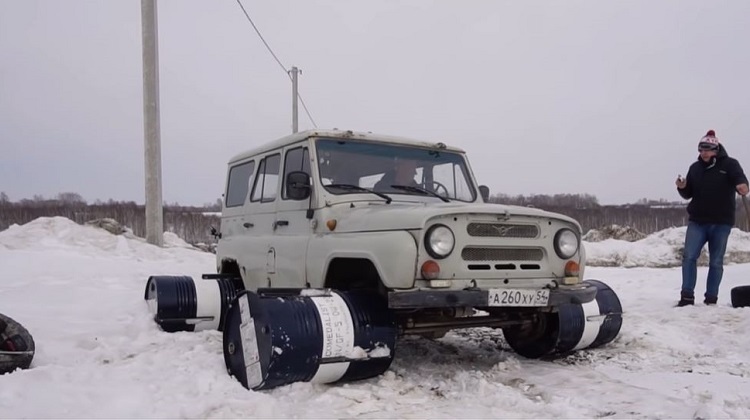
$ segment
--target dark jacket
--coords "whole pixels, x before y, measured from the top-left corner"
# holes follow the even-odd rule
[[[722,224],[735,225],[735,203],[736,185],[749,182],[737,160],[729,157],[724,146],[720,144],[717,156],[708,162],[699,159],[690,166],[686,179],[687,183],[685,188],[677,190],[684,199],[691,199],[687,209],[690,221],[699,223]]]

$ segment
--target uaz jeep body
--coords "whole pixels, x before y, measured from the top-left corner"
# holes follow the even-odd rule
[[[295,133],[230,159],[217,250],[217,275],[241,279],[245,289],[262,294],[300,293],[304,288],[362,292],[386,300],[402,333],[440,336],[452,328],[501,327],[510,346],[525,357],[538,357],[560,348],[559,341],[568,339],[567,350],[604,342],[597,335],[606,313],[581,310],[581,316],[560,315],[560,308],[581,308],[602,290],[614,293],[600,282],[583,280],[585,260],[580,225],[572,218],[538,209],[487,203],[488,189],[477,184],[463,150],[442,143],[412,141],[404,138],[336,130]],[[577,328],[572,339],[561,336],[570,318],[582,324],[593,323],[595,327]]]

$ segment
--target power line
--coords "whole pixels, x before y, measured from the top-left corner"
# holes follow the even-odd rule
[[[290,80],[292,80],[291,76],[269,45],[265,40],[257,27],[240,1],[241,0],[236,0],[238,4],[242,10],[247,19],[250,23],[261,40],[275,60],[281,67]],[[311,115],[300,93],[297,91],[297,96],[301,103],[308,117],[312,123],[315,128],[317,128],[317,125]]]
[[[247,19],[250,23],[265,46],[276,61],[282,68],[285,73],[287,72],[286,68],[281,62],[272,50],[268,43],[265,40],[257,27],[254,23],[244,7],[240,1],[241,0],[237,0],[237,2],[241,8]]]
[[[306,105],[302,97],[298,91],[297,95],[308,117],[315,128],[318,128],[317,125],[310,114]]]

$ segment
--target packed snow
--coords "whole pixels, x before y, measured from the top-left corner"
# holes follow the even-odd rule
[[[595,242],[585,243],[588,264],[596,266],[639,267],[681,267],[681,259],[687,226],[660,231],[636,241],[619,240],[610,238]],[[733,228],[731,232],[725,255],[725,263],[750,263],[750,233],[744,232],[737,228]],[[707,247],[704,248],[698,264],[707,265],[708,260]],[[595,236],[590,233],[586,236]]]
[[[504,341],[501,331],[481,328],[454,331],[437,340],[406,336],[397,341],[394,363],[384,375],[358,382],[330,385],[295,383],[267,391],[248,391],[226,372],[222,351],[222,337],[219,331],[165,333],[155,324],[143,298],[148,275],[190,275],[196,278],[215,269],[215,256],[195,249],[171,234],[161,249],[129,234],[115,235],[96,227],[78,225],[65,218],[42,218],[0,232],[0,312],[22,323],[36,339],[36,353],[31,369],[0,375],[0,418],[17,418],[449,418],[750,418],[750,308],[731,308],[730,288],[750,283],[750,263],[728,263],[717,306],[674,307],[680,291],[680,269],[673,264],[684,234],[684,227],[665,230],[635,242],[608,240],[585,244],[590,260],[613,267],[587,267],[586,277],[604,281],[617,292],[624,308],[623,327],[617,339],[602,348],[581,351],[560,359],[530,360],[516,355]],[[730,239],[730,252],[750,253],[750,235],[734,230]],[[700,266],[697,296],[704,292],[706,268]]]

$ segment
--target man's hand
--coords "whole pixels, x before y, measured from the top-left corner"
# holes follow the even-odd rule
[[[747,195],[749,190],[748,185],[749,184],[738,184],[736,187],[737,191],[740,195],[745,196]]]
[[[684,178],[680,175],[679,174],[675,182],[675,184],[678,189],[684,189],[686,186],[687,182],[685,178]]]

